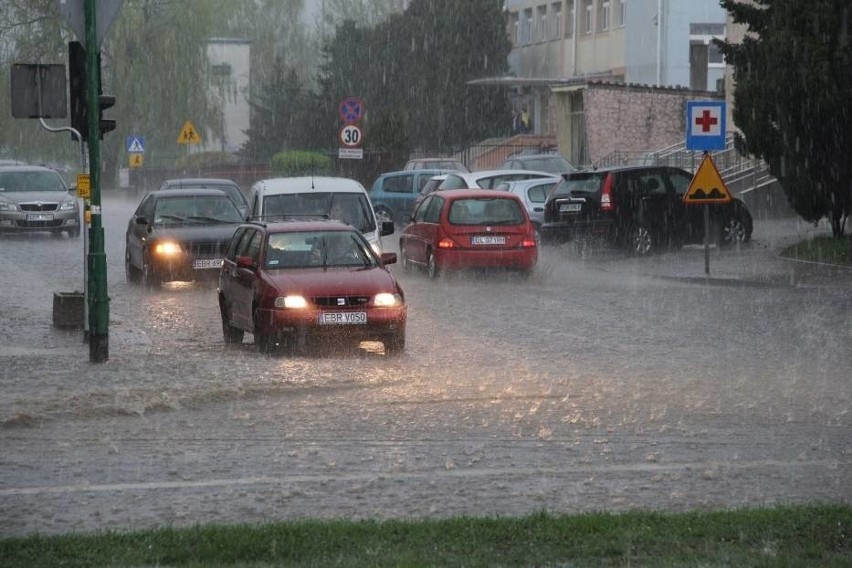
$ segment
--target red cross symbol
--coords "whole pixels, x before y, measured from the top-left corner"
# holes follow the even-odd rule
[[[702,132],[709,132],[712,126],[716,125],[718,123],[718,119],[714,116],[711,115],[710,111],[705,109],[703,112],[701,117],[695,119],[695,124],[701,126]]]

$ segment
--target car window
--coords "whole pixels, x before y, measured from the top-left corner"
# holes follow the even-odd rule
[[[668,178],[675,192],[681,196],[687,192],[689,186],[692,181],[693,177],[684,172],[676,171],[668,171]]]
[[[373,266],[378,263],[368,243],[356,232],[329,231],[325,232],[313,231],[287,232],[269,234],[267,241],[265,264],[266,268],[293,268],[341,266]]]
[[[258,230],[253,232],[250,239],[247,241],[247,245],[243,256],[251,257],[253,262],[257,263],[259,259],[262,241],[262,232]]]
[[[413,175],[398,175],[389,177],[384,180],[384,191],[390,193],[411,193],[413,188]]]
[[[535,170],[559,174],[573,171],[575,168],[568,160],[561,156],[556,155],[544,157],[526,159],[520,162],[519,167],[523,169]]]
[[[346,192],[313,192],[309,193],[298,193],[270,195],[265,198],[263,204],[263,216],[268,218],[281,217],[326,217],[343,221],[363,232],[375,230],[375,219],[368,198],[364,193]]]
[[[424,222],[434,223],[438,223],[440,219],[440,213],[444,203],[444,199],[440,197],[434,197],[429,204],[429,206],[422,209],[425,209],[423,219]]]
[[[244,227],[237,230],[232,237],[231,241],[229,243],[226,255],[228,259],[234,260],[237,255],[237,249],[239,244],[243,237],[249,229]]]
[[[43,191],[58,191],[67,192],[67,188],[58,174],[51,171],[9,171],[7,172],[0,172],[0,193]]]
[[[467,188],[467,184],[464,179],[457,175],[450,174],[438,187],[440,189],[456,189]]]
[[[552,182],[554,183],[542,184],[530,187],[527,191],[527,196],[530,202],[535,203],[544,203],[546,200],[550,192],[555,186],[557,182]]]
[[[417,192],[421,192],[428,183],[432,181],[429,175],[419,175],[417,181]],[[435,186],[439,185],[436,182],[434,185]]]
[[[433,200],[433,196],[427,196],[420,204],[417,208],[412,219],[417,222],[423,221],[426,212],[429,206]]]
[[[153,222],[166,225],[184,223],[237,223],[241,221],[241,215],[235,204],[224,194],[217,195],[187,195],[175,196],[161,195],[156,201],[153,213]]]
[[[665,195],[667,192],[667,186],[664,181],[661,173],[657,172],[644,173],[640,178],[641,182],[642,193],[646,195]]]
[[[513,199],[501,198],[468,198],[454,200],[451,204],[448,216],[449,223],[456,225],[509,225],[520,224],[524,222],[524,215],[518,202]]]
[[[586,172],[582,174],[575,174],[559,183],[559,184],[553,191],[553,196],[564,196],[573,193],[583,193],[594,194],[600,191],[602,182],[606,174],[602,172]]]

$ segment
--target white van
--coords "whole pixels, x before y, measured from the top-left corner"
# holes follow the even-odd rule
[[[310,216],[326,217],[343,221],[360,230],[378,254],[382,254],[381,237],[394,233],[393,222],[378,223],[368,193],[360,183],[352,179],[337,177],[292,177],[260,180],[252,186],[249,199],[249,218],[256,221],[277,220]]]

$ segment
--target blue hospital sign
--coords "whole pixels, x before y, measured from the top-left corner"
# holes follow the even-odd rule
[[[722,101],[689,101],[687,105],[686,146],[687,150],[721,150],[725,149],[726,127],[726,103]]]

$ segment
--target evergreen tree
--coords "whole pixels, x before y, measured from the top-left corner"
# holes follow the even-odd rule
[[[731,0],[721,0],[721,5],[732,14],[734,22],[747,25],[749,33],[740,45],[725,43],[720,46],[728,63],[733,66],[735,82],[733,120],[742,133],[738,141],[745,151],[766,160],[770,173],[778,179],[792,207],[806,220],[815,221],[828,216],[834,236],[843,236],[845,220],[852,212],[852,117],[852,6],[848,0],[757,0],[750,5]]]

